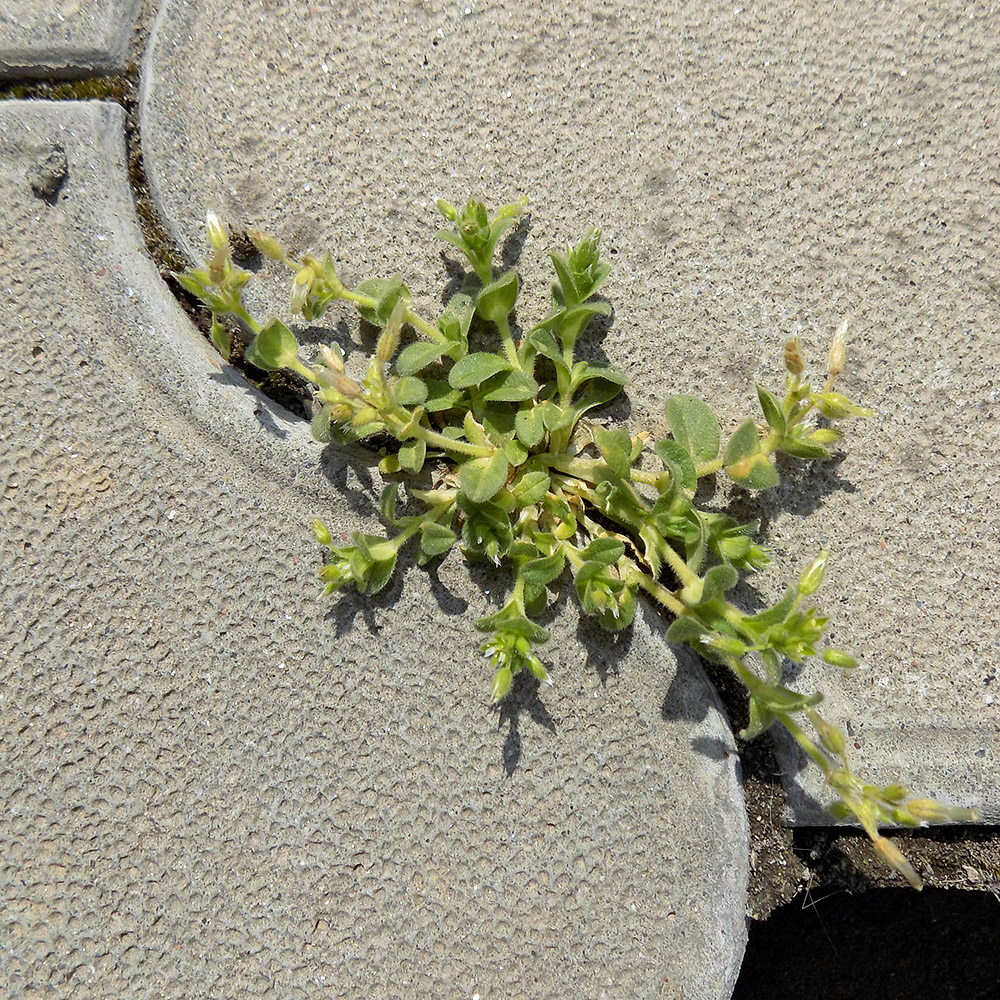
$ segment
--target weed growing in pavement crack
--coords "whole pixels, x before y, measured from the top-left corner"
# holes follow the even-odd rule
[[[291,313],[313,323],[334,301],[343,300],[380,331],[374,356],[361,379],[350,377],[337,344],[322,348],[313,364],[302,361],[296,336],[279,318],[259,323],[243,305],[243,288],[251,276],[233,264],[229,239],[217,217],[207,219],[212,256],[205,265],[176,277],[212,311],[211,338],[227,359],[232,344],[219,316],[238,318],[252,336],[244,359],[264,370],[290,369],[313,387],[316,409],[311,431],[320,442],[351,442],[378,434],[396,439],[399,449],[383,458],[379,470],[390,479],[379,504],[389,537],[358,533],[341,545],[323,521],[313,521],[314,536],[328,552],[320,573],[327,595],[348,585],[372,595],[388,584],[403,546],[412,545],[418,565],[424,565],[459,544],[467,558],[508,564],[514,577],[508,601],[498,612],[476,622],[490,666],[493,702],[508,696],[515,676],[526,671],[547,684],[551,677],[538,652],[549,636],[535,621],[560,582],[570,578],[583,612],[614,633],[629,626],[641,591],[674,618],[666,637],[726,666],[748,690],[751,720],[740,736],[749,740],[779,723],[823,772],[837,798],[829,808],[835,819],[859,821],[884,859],[919,889],[918,874],[878,827],[974,819],[974,813],[916,797],[900,784],[877,788],[851,773],[843,733],[819,714],[820,693],[804,694],[782,684],[783,663],[818,656],[837,669],[852,669],[855,657],[820,643],[828,620],[812,605],[829,557],[822,550],[776,604],[754,614],[744,613],[726,597],[743,574],[768,564],[768,551],[754,539],[754,527],[698,505],[699,481],[723,472],[746,490],[763,490],[778,484],[777,453],[805,460],[825,460],[842,432],[829,422],[872,414],[834,389],[845,362],[844,326],[832,341],[821,386],[808,379],[798,340],[785,345],[783,390],[756,389],[764,420],[745,419],[723,445],[720,425],[710,406],[693,395],[674,396],[664,403],[670,435],[661,440],[589,419],[587,415],[620,395],[628,379],[613,366],[576,359],[576,344],[595,317],[610,314],[608,302],[595,296],[611,269],[600,257],[598,229],[551,259],[556,275],[550,312],[517,341],[510,324],[520,285],[517,272],[494,267],[497,241],[527,206],[524,198],[491,215],[474,199],[460,209],[440,200],[437,207],[452,227],[436,233],[466,256],[471,270],[436,318],[420,315],[400,274],[345,287],[327,254],[292,260],[275,240],[254,230],[248,234],[262,254],[292,269]],[[475,319],[496,333],[495,351],[470,351],[469,332]],[[405,484],[406,506],[400,509],[399,482]]]

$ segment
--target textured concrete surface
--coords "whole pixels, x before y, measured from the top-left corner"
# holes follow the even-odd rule
[[[745,514],[762,518],[778,558],[754,584],[761,599],[774,600],[823,544],[834,550],[822,602],[833,616],[832,641],[859,654],[864,666],[850,676],[810,667],[797,682],[827,691],[829,716],[851,732],[858,772],[879,783],[904,780],[919,790],[1000,818],[997,577],[999,519],[994,452],[1000,426],[995,358],[1000,332],[996,247],[1000,22],[988,6],[963,4],[841,5],[690,3],[386,5],[376,19],[363,6],[269,2],[248,15],[240,0],[210,4],[167,0],[154,33],[146,67],[143,140],[148,172],[165,217],[189,253],[199,254],[204,211],[269,230],[296,248],[329,246],[347,279],[402,270],[415,290],[433,295],[443,274],[437,249],[429,246],[434,197],[533,198],[529,240],[521,261],[526,317],[548,294],[548,250],[597,223],[616,268],[606,287],[617,314],[600,350],[631,373],[635,424],[660,421],[660,400],[671,391],[694,391],[715,400],[729,429],[755,408],[754,382],[780,384],[781,344],[797,333],[821,366],[829,337],[845,317],[851,320],[847,390],[878,411],[874,420],[848,427],[842,462],[790,472],[787,486],[744,504]],[[788,784],[791,807],[798,822],[826,822],[819,776],[808,770]],[[261,310],[284,308],[284,276],[261,296]],[[783,745],[782,764],[793,776],[801,761]]]
[[[556,682],[541,702],[526,691],[499,717],[487,706],[485,673],[468,622],[488,609],[495,579],[470,580],[457,560],[446,560],[432,576],[413,569],[376,600],[319,601],[307,520],[322,512],[342,530],[376,527],[377,483],[361,462],[319,456],[296,421],[225,371],[172,299],[142,249],[128,190],[120,108],[104,104],[0,104],[0,586],[0,893],[0,994],[6,997],[158,997],[528,998],[729,997],[745,942],[746,829],[731,737],[697,663],[673,660],[656,619],[640,617],[629,642],[614,646],[562,614],[550,645]]]
[[[0,9],[0,77],[63,77],[113,72],[123,68],[134,22],[143,0],[6,0]]]

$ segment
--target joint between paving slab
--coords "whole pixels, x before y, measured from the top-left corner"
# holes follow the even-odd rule
[[[125,116],[125,141],[128,157],[127,172],[137,219],[147,253],[174,297],[205,338],[209,339],[210,316],[206,308],[180,285],[174,275],[187,269],[190,263],[163,222],[150,191],[145,172],[139,124],[139,64],[130,62],[121,73],[113,75],[95,75],[74,80],[50,79],[7,79],[0,86],[0,100],[80,101],[85,100],[110,101],[122,106]],[[253,368],[243,361],[242,332],[233,327],[231,331],[234,351],[229,363],[238,369],[247,381],[288,410],[303,419],[309,419],[306,395],[299,381],[283,372],[266,372]]]

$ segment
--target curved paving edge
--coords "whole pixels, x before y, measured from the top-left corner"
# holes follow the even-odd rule
[[[830,333],[850,318],[849,368],[842,385],[878,416],[845,426],[844,461],[795,469],[780,488],[748,501],[747,520],[764,515],[775,563],[753,583],[763,601],[775,601],[821,547],[832,552],[818,606],[832,617],[830,641],[860,656],[862,668],[847,675],[816,664],[796,675],[796,686],[825,692],[829,717],[852,735],[852,766],[874,784],[898,782],[981,812],[986,822],[1000,815],[1000,705],[997,701],[999,511],[993,450],[1000,428],[994,360],[1000,335],[994,262],[1000,189],[993,181],[1000,151],[994,66],[1000,63],[1000,21],[985,9],[942,4],[932,12],[883,6],[825,9],[787,1],[762,8],[720,2],[581,4],[390,4],[373,20],[359,7],[311,7],[309,19],[289,21],[287,4],[270,4],[249,20],[240,0],[164,0],[145,60],[142,107],[144,160],[164,221],[181,244],[197,252],[208,206],[238,225],[258,225],[299,249],[329,247],[349,280],[402,269],[415,289],[436,288],[441,270],[427,247],[435,197],[532,195],[532,233],[521,262],[524,316],[548,288],[544,251],[599,221],[616,266],[605,290],[615,302],[615,321],[600,347],[634,379],[628,393],[637,421],[659,420],[664,394],[695,391],[716,403],[727,431],[755,412],[754,382],[779,386],[782,343],[798,332],[820,366]],[[830,822],[807,798],[827,799],[818,774],[778,746],[797,822]],[[260,282],[270,308],[284,309],[288,288]]]
[[[120,109],[111,104],[0,104],[0,359],[0,612],[2,616],[0,730],[0,884],[4,898],[0,993],[83,992],[89,997],[291,996],[544,998],[729,997],[745,944],[746,826],[732,741],[709,685],[694,662],[671,660],[658,620],[643,613],[627,645],[609,646],[565,613],[553,627],[554,687],[539,702],[526,690],[498,720],[486,706],[470,620],[489,600],[449,559],[431,576],[410,569],[382,600],[345,597],[327,609],[317,602],[306,522],[320,506],[345,530],[374,523],[365,468],[317,461],[299,424],[221,370],[145,258],[129,200]]]
[[[90,0],[84,3],[55,0],[15,0],[15,14],[0,14],[0,78],[51,77],[64,78],[114,72],[125,67],[129,42],[142,0]]]

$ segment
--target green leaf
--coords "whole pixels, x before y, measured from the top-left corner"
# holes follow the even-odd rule
[[[541,442],[545,433],[545,428],[540,409],[535,406],[518,409],[515,418],[515,428],[518,439],[529,448],[533,448]]]
[[[365,575],[358,589],[363,595],[372,595],[382,590],[389,582],[393,574],[396,562],[396,555],[395,553],[388,559],[376,561]]]
[[[524,588],[524,606],[526,614],[535,617],[540,616],[545,610],[547,603],[547,592],[545,586],[531,583],[525,583]]]
[[[571,390],[575,390],[585,382],[594,379],[600,379],[611,382],[623,387],[628,384],[630,380],[626,374],[613,366],[601,363],[594,363],[582,361],[575,364],[573,368],[571,382]]]
[[[605,536],[593,539],[581,555],[585,560],[595,562],[605,566],[615,564],[625,554],[625,544],[618,539]]]
[[[478,631],[486,631],[505,632],[511,635],[528,639],[532,643],[544,643],[549,639],[549,632],[522,616],[514,616],[508,611],[509,605],[495,614],[478,620],[473,624]]]
[[[795,604],[797,597],[797,588],[789,586],[781,600],[770,608],[751,616],[744,616],[744,622],[750,623],[755,630],[764,630],[785,620]]]
[[[463,421],[463,429],[467,440],[474,444],[482,446],[487,446],[492,443],[487,435],[486,430],[483,425],[477,422],[471,411],[467,411],[464,416]]]
[[[223,325],[219,322],[215,313],[213,313],[210,334],[212,342],[224,360],[229,360],[231,356],[231,352],[232,348],[230,335]]]
[[[690,395],[679,395],[667,400],[665,404],[665,414],[674,439],[690,454],[696,465],[710,462],[718,456],[721,434],[718,421],[711,409],[702,400]]]
[[[589,410],[607,403],[620,394],[622,387],[619,383],[602,378],[594,378],[588,382],[585,388],[573,403],[569,410],[572,414],[572,420],[576,420]]]
[[[480,286],[479,279],[469,276],[463,284],[462,288],[449,299],[437,322],[438,329],[452,342],[467,345],[468,333],[476,308],[476,303]]]
[[[424,403],[424,409],[426,413],[438,412],[450,409],[456,406],[462,398],[462,392],[451,388],[445,380],[428,379],[426,383],[428,391],[427,399]]]
[[[536,503],[544,497],[549,490],[551,482],[549,474],[543,471],[532,471],[526,473],[511,487],[511,491],[519,507],[524,507]]]
[[[786,419],[782,411],[781,405],[777,397],[764,386],[758,385],[756,390],[767,424],[780,434],[784,434],[786,427]]]
[[[706,627],[692,617],[682,616],[675,619],[666,632],[665,638],[668,642],[689,644],[699,648],[701,636],[711,634]]]
[[[763,705],[757,697],[751,696],[749,700],[749,718],[748,725],[738,734],[743,741],[749,741],[766,732],[773,724],[777,718],[775,714]]]
[[[548,401],[537,407],[541,413],[544,426],[549,432],[558,430],[573,422],[575,415],[572,408],[562,409],[555,402]]]
[[[412,474],[418,473],[422,469],[426,456],[426,443],[421,439],[413,439],[403,443],[400,447],[398,454],[398,459],[401,469]]]
[[[384,520],[391,525],[398,526],[396,515],[396,507],[398,496],[398,486],[394,483],[386,485],[383,489],[380,498],[380,512]]]
[[[727,565],[716,565],[705,574],[702,603],[707,603],[721,597],[739,581],[739,573],[734,567]]]
[[[465,241],[452,230],[441,229],[435,232],[434,238],[443,240],[455,246],[465,254],[467,250]]]
[[[477,352],[467,355],[457,361],[449,372],[448,381],[453,388],[466,388],[473,385],[477,385],[499,372],[512,370],[510,363],[503,358],[495,354],[486,352]]]
[[[274,317],[246,349],[244,356],[249,363],[263,370],[273,371],[290,366],[298,361],[298,343],[290,328]]]
[[[542,552],[538,545],[533,542],[526,541],[522,538],[510,546],[508,554],[509,558],[516,563],[521,563],[542,557]],[[554,544],[556,540],[554,538],[547,539],[547,543]]]
[[[503,403],[488,402],[482,407],[481,418],[482,424],[491,443],[497,446],[503,446],[506,442],[514,437],[514,422],[515,412],[512,407]]]
[[[775,712],[793,712],[817,704],[822,700],[822,695],[819,691],[809,695],[801,693],[780,685],[770,685],[762,683],[754,692],[754,697],[758,699],[762,707]]]
[[[428,395],[428,387],[423,380],[410,376],[403,376],[394,386],[395,401],[401,406],[416,406],[425,402]]]
[[[468,554],[473,557],[485,557],[497,562],[507,553],[513,542],[513,535],[509,515],[506,510],[494,503],[473,503],[467,497],[460,493],[457,499],[458,505],[467,516],[462,527],[462,536]]]
[[[805,460],[826,459],[830,457],[829,449],[820,444],[809,442],[799,438],[784,438],[778,446],[778,450],[797,458]]]
[[[450,550],[456,540],[456,535],[450,528],[437,522],[425,521],[421,524],[420,533],[420,552],[429,559],[444,553]]]
[[[311,433],[314,439],[325,444],[331,442],[330,412],[331,406],[327,404],[322,406],[312,419],[310,427]]]
[[[208,278],[204,271],[200,269],[196,271],[182,272],[172,272],[173,276],[183,288],[193,295],[203,300],[208,288]]]
[[[390,580],[395,567],[397,556],[395,546],[389,540],[376,536],[356,533],[351,537],[356,547],[349,558],[353,579],[359,592],[368,595],[376,593],[385,587]]]
[[[398,356],[395,365],[397,373],[402,376],[410,376],[414,375],[425,367],[437,361],[449,349],[449,345],[445,344],[430,343],[421,341],[407,345]]]
[[[503,451],[498,450],[493,455],[464,462],[459,469],[459,478],[462,491],[467,498],[474,503],[481,503],[495,496],[503,486],[508,474],[508,460]]]
[[[690,490],[696,490],[698,479],[695,464],[690,453],[675,440],[665,439],[655,443],[654,450],[666,469],[671,473],[672,480],[676,481],[678,487]]]
[[[527,460],[529,453],[526,447],[516,438],[512,438],[503,442],[503,449],[509,463],[516,468],[520,466]]]
[[[482,386],[483,399],[487,401],[506,402],[519,402],[533,399],[539,390],[538,384],[531,378],[522,372],[513,370],[499,372],[487,380]]]
[[[566,256],[561,253],[554,252],[549,255],[557,275],[561,293],[559,297],[566,306],[574,306],[582,300],[577,288],[572,269]]]
[[[505,320],[514,307],[518,291],[518,281],[516,272],[508,271],[486,286],[480,291],[476,307],[477,314],[487,321],[498,323]]]
[[[625,479],[629,478],[631,467],[631,460],[632,440],[627,431],[621,428],[596,427],[594,431],[594,438],[602,456],[610,469],[617,475]]]
[[[530,561],[521,566],[519,570],[519,576],[523,578],[526,583],[543,586],[556,579],[561,574],[566,558],[561,550],[555,554]]]
[[[537,326],[529,333],[527,341],[538,353],[552,362],[560,373],[567,377],[570,377],[570,370],[565,361],[562,350],[558,345],[552,333],[545,326]]]
[[[769,457],[761,451],[757,430],[753,420],[748,418],[734,433],[725,450],[724,461],[727,472],[734,481],[750,489],[765,489],[775,486],[779,481],[778,473]]]
[[[384,326],[401,298],[409,299],[409,292],[400,274],[396,274],[386,279],[368,279],[357,286],[356,292],[376,300],[374,307],[357,306],[358,311],[367,322],[379,327]]]
[[[603,302],[595,302],[585,305],[579,305],[567,308],[556,315],[556,321],[553,325],[555,332],[565,346],[572,348],[591,320],[596,315],[609,315],[611,311],[610,304]]]

